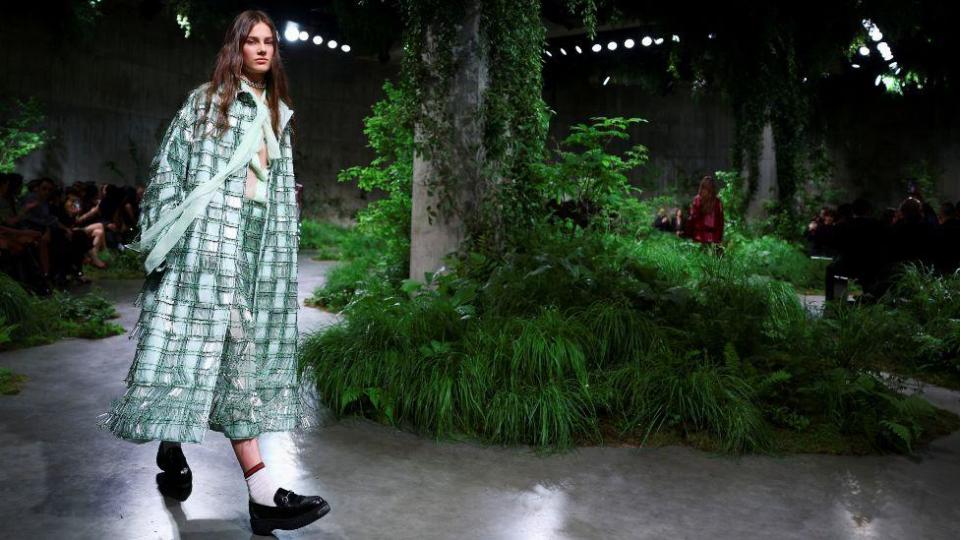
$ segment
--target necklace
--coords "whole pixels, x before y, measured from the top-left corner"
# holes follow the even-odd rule
[[[246,77],[246,76],[241,73],[240,78],[252,87],[261,90],[266,89],[267,84],[265,80],[260,82],[255,82]]]

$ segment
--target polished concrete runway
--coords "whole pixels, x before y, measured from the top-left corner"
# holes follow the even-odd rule
[[[747,539],[952,539],[960,536],[960,432],[941,439],[917,458],[893,457],[852,458],[805,455],[781,459],[764,457],[726,458],[678,447],[657,449],[589,448],[544,458],[522,448],[504,449],[457,443],[437,443],[365,421],[328,422],[320,431],[302,435],[276,434],[262,437],[266,463],[283,485],[301,493],[322,494],[333,508],[325,518],[296,532],[277,532],[279,538],[357,539]],[[183,448],[194,470],[194,491],[182,505],[162,497],[154,487],[156,444],[133,445],[96,430],[95,419],[121,391],[135,344],[124,335],[96,341],[69,339],[54,344],[0,355],[0,364],[31,377],[21,395],[0,398],[0,539],[250,538],[245,485],[226,439],[210,431],[203,445]],[[125,329],[131,328],[137,312],[132,305],[138,282],[113,282],[108,296],[117,302]],[[327,265],[301,256],[301,299],[322,281]],[[301,331],[312,331],[332,321],[331,315],[301,307]],[[927,388],[927,396],[939,405],[960,413],[959,394]]]

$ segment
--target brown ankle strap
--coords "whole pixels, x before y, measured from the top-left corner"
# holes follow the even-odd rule
[[[265,466],[264,462],[259,462],[244,473],[244,479],[248,478],[258,471],[264,468]]]

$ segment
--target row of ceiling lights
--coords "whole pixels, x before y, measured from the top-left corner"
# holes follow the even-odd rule
[[[645,36],[640,40],[640,44],[645,47],[649,47],[652,45],[661,45],[665,41],[663,37],[657,37]],[[629,38],[623,41],[623,47],[627,49],[635,48],[636,44],[635,39]],[[620,46],[617,41],[611,41],[607,43],[606,48],[611,51],[617,50]],[[603,46],[599,43],[593,43],[590,48],[592,52],[597,53],[603,51]],[[582,54],[585,50],[576,44],[573,49],[577,54]],[[568,55],[567,49],[559,46],[558,50],[564,56]],[[672,42],[680,42],[680,37],[674,34],[672,37]],[[553,53],[548,49],[544,51],[547,56],[552,57]],[[711,33],[708,37],[712,39],[716,36]]]
[[[311,40],[316,45],[322,45],[325,41],[319,34],[315,35],[311,38],[310,34],[306,30],[301,30],[298,24],[289,20],[285,25],[284,35],[285,39],[290,42],[305,41]],[[330,39],[326,41],[327,48],[334,49],[338,49],[345,53],[350,52],[352,48],[347,44],[339,44],[335,39]]]

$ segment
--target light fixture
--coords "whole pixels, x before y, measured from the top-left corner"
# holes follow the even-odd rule
[[[327,42],[327,46],[331,49],[336,49],[338,45],[338,42],[332,39]]]
[[[612,41],[607,44],[607,48],[612,51],[617,49],[618,45],[617,42]]]
[[[875,80],[875,86],[879,86],[881,84],[882,80],[882,75],[878,75]]]
[[[544,50],[544,52],[548,57],[552,57],[553,56],[552,53],[551,54],[549,50]]]
[[[870,54],[870,50],[868,47],[864,46],[860,46],[859,49],[859,54],[863,56],[867,56]]]
[[[673,34],[672,37],[672,41],[677,43],[680,42],[680,38],[679,35]]]
[[[644,36],[641,41],[641,44],[645,47],[649,47],[653,42],[652,38],[648,36]]]
[[[610,76],[607,76],[604,80],[602,84],[604,86],[606,86],[607,85],[611,78]]]
[[[579,45],[577,45],[574,47],[575,51],[579,54],[582,54],[583,51]]]
[[[635,41],[629,38],[624,41],[624,47],[628,49],[632,49],[635,45]]]
[[[889,45],[885,42],[880,42],[876,46],[882,57],[885,61],[889,61],[893,59],[893,54],[891,49]]]
[[[654,39],[654,43],[657,45],[661,45],[664,41],[664,40],[662,37]]]
[[[566,50],[562,47],[559,49],[562,54],[562,55],[566,56],[567,54]]]
[[[312,41],[315,45],[319,45],[323,42],[323,38],[319,35],[315,35]]]
[[[602,46],[599,44],[594,44],[591,48],[592,51],[595,52],[599,52],[602,50]]]
[[[861,66],[858,64],[854,63],[850,65],[855,69],[860,69]]]
[[[711,40],[715,39],[716,35],[717,34],[710,32],[712,33],[708,33],[707,37]]]
[[[347,53],[351,51],[351,47],[349,45],[345,44],[344,43],[341,47],[341,51]]]
[[[299,38],[299,28],[297,24],[293,22],[288,21],[286,25],[284,33],[284,37],[289,41],[297,41]]]
[[[309,37],[309,33],[305,31],[300,31],[299,34],[299,39],[302,41],[306,41]]]

